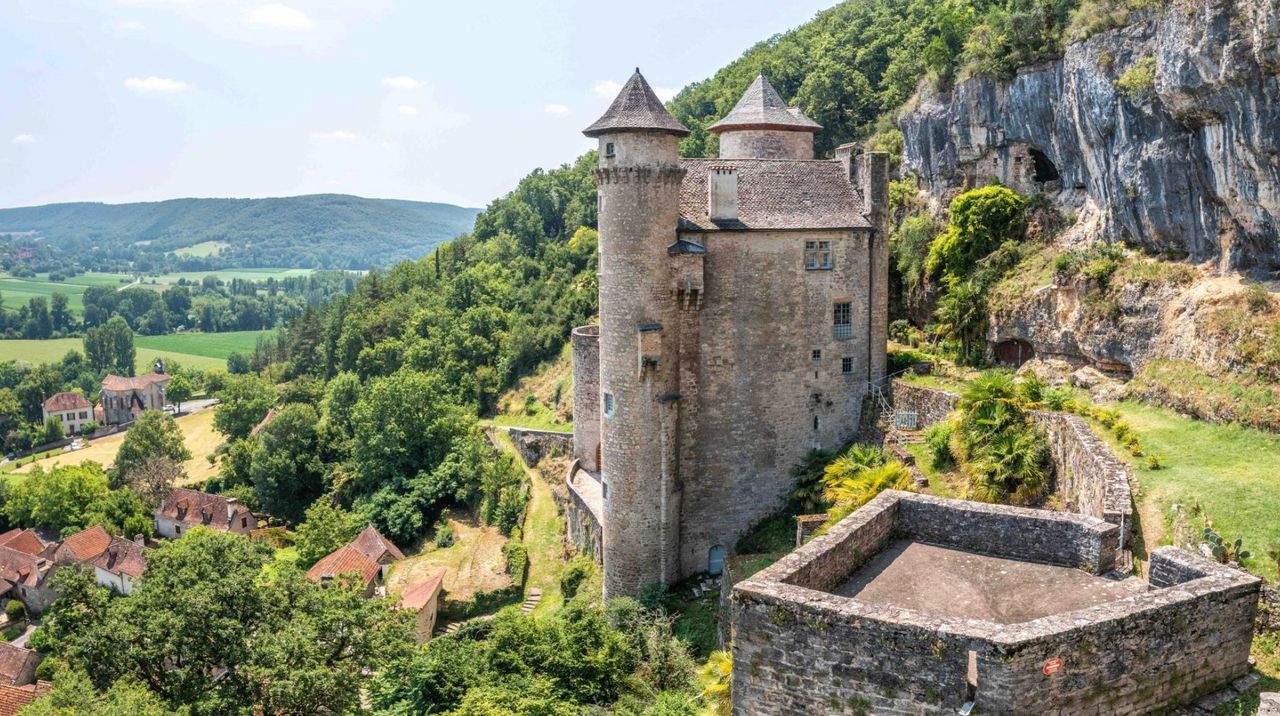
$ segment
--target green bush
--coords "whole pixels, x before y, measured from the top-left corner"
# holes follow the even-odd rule
[[[434,539],[435,545],[440,548],[446,548],[452,546],[455,541],[455,536],[454,531],[450,523],[442,519],[435,532]]]
[[[1272,307],[1272,302],[1270,294],[1264,285],[1256,281],[1250,281],[1245,283],[1244,294],[1247,305],[1251,313],[1264,313],[1270,311]]]
[[[954,458],[950,449],[950,443],[954,429],[953,425],[948,421],[942,421],[929,426],[924,433],[925,441],[933,466],[938,469],[944,469],[954,464]]]
[[[527,549],[523,543],[515,539],[512,539],[503,544],[502,553],[506,561],[506,572],[513,576],[517,584],[524,585],[528,563],[528,554]]]
[[[1011,190],[999,185],[991,185],[961,193],[949,205],[949,221],[947,229],[931,243],[926,264],[928,275],[941,277],[948,286],[955,284],[971,274],[979,261],[1007,241],[1021,241],[1026,229],[1025,211],[1027,200]]]
[[[25,605],[20,601],[16,599],[10,599],[7,604],[5,610],[6,616],[12,621],[20,621],[26,619],[27,613]]]
[[[583,582],[588,578],[595,568],[594,562],[581,554],[571,559],[562,572],[560,580],[561,591],[566,600],[572,599],[577,593]]]
[[[905,319],[898,319],[891,322],[889,326],[889,336],[891,339],[904,344],[908,343],[913,334],[912,328],[909,322]]]
[[[1116,84],[1121,93],[1131,101],[1136,103],[1146,100],[1151,94],[1154,87],[1156,64],[1155,58],[1148,56],[1140,59],[1119,77]]]

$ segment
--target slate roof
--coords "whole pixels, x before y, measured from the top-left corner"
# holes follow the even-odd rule
[[[0,684],[12,686],[19,686],[24,685],[19,681],[25,681],[24,675],[29,667],[33,669],[40,659],[39,654],[32,650],[5,643],[0,643]]]
[[[92,408],[92,403],[84,396],[77,392],[69,391],[57,393],[47,399],[43,403],[43,407],[46,412],[52,413],[73,410],[80,410]]]
[[[689,134],[689,130],[669,113],[637,68],[603,116],[582,131],[587,137],[596,137],[609,131],[626,130],[645,130],[671,133],[681,136]]]
[[[384,537],[380,533],[373,525],[369,525],[355,538],[349,544],[371,560],[380,564],[385,564],[391,561],[404,559],[402,552],[392,543]]]
[[[238,515],[251,512],[246,506],[224,496],[206,493],[184,488],[175,488],[156,511],[156,515],[188,525],[203,525],[215,530],[226,531]]]
[[[155,383],[166,383],[171,379],[171,375],[152,372],[141,376],[131,377],[108,375],[102,380],[101,389],[105,391],[120,392],[142,390]]]
[[[113,536],[108,547],[95,557],[87,560],[86,564],[113,574],[120,574],[135,578],[141,577],[146,568],[146,558],[143,546],[131,540]]]
[[[307,577],[313,581],[318,583],[327,578],[337,578],[342,575],[355,573],[360,575],[366,588],[372,585],[381,571],[381,567],[357,549],[348,544],[322,558],[308,570]]]
[[[446,574],[446,569],[440,568],[437,572],[423,582],[404,592],[401,597],[400,608],[405,609],[422,609],[442,588],[443,580]]]
[[[97,556],[107,549],[111,542],[111,537],[101,525],[96,525],[66,538],[57,549],[54,554],[54,563],[61,564],[79,563]]]
[[[34,556],[42,555],[49,545],[36,534],[35,530],[15,528],[0,535],[0,545]]]
[[[17,687],[0,684],[0,716],[15,716],[25,707],[37,698],[50,690],[51,686],[50,682],[41,681],[36,684]]]
[[[837,160],[703,159],[682,159],[681,164],[687,171],[681,187],[679,229],[687,231],[747,230],[790,230],[872,228],[866,218],[860,193],[847,177],[843,165]],[[738,220],[714,222],[708,216],[707,171],[713,167],[734,167],[738,175]]]
[[[819,132],[823,127],[806,116],[799,108],[790,108],[761,72],[755,79],[731,111],[723,118],[706,129],[713,133],[743,129],[771,129],[789,131]]]

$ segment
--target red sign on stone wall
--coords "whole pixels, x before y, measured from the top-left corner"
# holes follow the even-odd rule
[[[1063,670],[1064,662],[1062,658],[1055,657],[1045,661],[1042,668],[1043,673],[1047,676],[1051,676]]]

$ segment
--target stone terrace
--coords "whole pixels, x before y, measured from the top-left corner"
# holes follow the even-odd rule
[[[971,698],[983,714],[1135,714],[1190,701],[1245,675],[1260,584],[1259,579],[1171,547],[1152,552],[1149,583],[1129,579],[1103,586],[1101,576],[1114,568],[1120,528],[1095,517],[982,504],[891,491],[883,493],[821,536],[733,588],[735,714],[891,713],[926,714],[953,712]],[[917,556],[925,568],[955,570],[972,584],[980,580],[967,569],[1001,571],[997,565],[1011,560],[1024,575],[1039,575],[1040,591],[1000,593],[991,584],[980,588],[967,607],[958,605],[965,582],[906,573]],[[897,580],[922,579],[936,594],[923,598],[911,595],[913,587]],[[1083,584],[1086,594],[1068,594]]]

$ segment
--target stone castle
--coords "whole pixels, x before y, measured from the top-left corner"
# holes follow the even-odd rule
[[[681,159],[677,145],[689,130],[671,116],[637,69],[605,114],[583,132],[599,141],[599,325],[574,330],[574,462],[569,482],[575,501],[588,505],[601,524],[605,595],[635,594],[651,582],[671,583],[698,572],[718,573],[738,538],[783,505],[795,481],[789,471],[813,448],[836,449],[856,436],[864,401],[885,376],[887,325],[887,155],[841,146],[832,160],[814,159],[813,137],[822,127],[786,104],[761,74],[729,114],[708,129],[719,136],[719,159]]]

